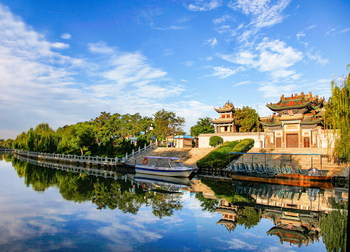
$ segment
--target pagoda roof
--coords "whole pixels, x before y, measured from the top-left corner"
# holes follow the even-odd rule
[[[230,102],[226,102],[224,106],[220,108],[216,108],[214,107],[215,110],[219,113],[227,112],[231,112],[235,110],[235,109],[234,105]]]
[[[211,121],[215,124],[222,123],[232,123],[234,120],[234,118],[218,118],[220,119],[215,119]]]
[[[301,109],[306,108],[310,110],[315,110],[323,108],[323,107],[325,103],[324,98],[320,98],[316,95],[317,96],[313,96],[311,92],[310,93],[306,95],[303,93],[299,94],[295,94],[289,97],[284,97],[284,95],[282,95],[279,102],[267,104],[266,106],[273,111],[278,111],[296,109]]]
[[[311,101],[295,100],[285,100],[285,101],[273,104],[274,103],[267,104],[266,106],[273,111],[277,111],[295,109],[299,109],[303,108],[308,107],[311,105]]]

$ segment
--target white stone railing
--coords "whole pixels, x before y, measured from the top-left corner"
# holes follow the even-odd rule
[[[150,145],[143,148],[139,148],[135,153],[134,149],[131,154],[126,153],[125,157],[120,158],[116,157],[114,158],[94,156],[75,155],[71,154],[61,154],[51,153],[37,152],[18,150],[14,150],[14,153],[19,155],[24,156],[35,158],[44,159],[52,161],[75,162],[80,163],[95,164],[100,165],[98,164],[109,165],[115,165],[118,163],[126,163],[130,159],[134,158],[152,149],[154,145],[151,143]]]

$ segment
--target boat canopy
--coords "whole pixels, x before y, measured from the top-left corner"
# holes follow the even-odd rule
[[[145,156],[145,158],[152,159],[165,159],[174,160],[178,160],[181,158],[175,157],[171,157],[157,156]]]
[[[310,155],[321,156],[324,154],[315,154],[311,153],[313,154],[299,153],[268,153],[264,152],[260,153],[248,152],[231,152],[227,154],[246,154],[263,155]]]

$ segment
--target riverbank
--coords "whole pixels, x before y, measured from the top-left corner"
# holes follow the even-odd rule
[[[147,153],[146,156],[159,156],[166,157],[164,156],[171,157],[177,157],[181,159],[183,163],[187,166],[197,168],[196,164],[198,160],[199,160],[205,156],[211,151],[214,149],[212,148],[173,148],[159,147],[155,149],[154,149],[150,152]],[[143,156],[136,159],[136,163],[141,163],[143,159]]]

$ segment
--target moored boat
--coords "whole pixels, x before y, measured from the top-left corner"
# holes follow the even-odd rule
[[[299,169],[293,168],[287,166],[281,167],[268,167],[263,165],[241,164],[231,165],[232,170],[231,177],[235,180],[251,181],[255,182],[268,183],[272,183],[284,185],[300,186],[307,187],[312,187],[333,188],[333,184],[331,183],[333,180],[333,176],[321,175],[319,170],[315,169],[312,169],[308,171],[303,171]]]
[[[179,162],[179,158],[173,157],[148,156],[143,159],[142,164],[135,164],[135,169],[136,173],[148,174],[161,176],[176,177],[189,177],[194,170],[194,168],[188,167]],[[156,164],[148,164],[149,160],[157,161],[154,163]],[[168,162],[163,162],[166,161]]]

